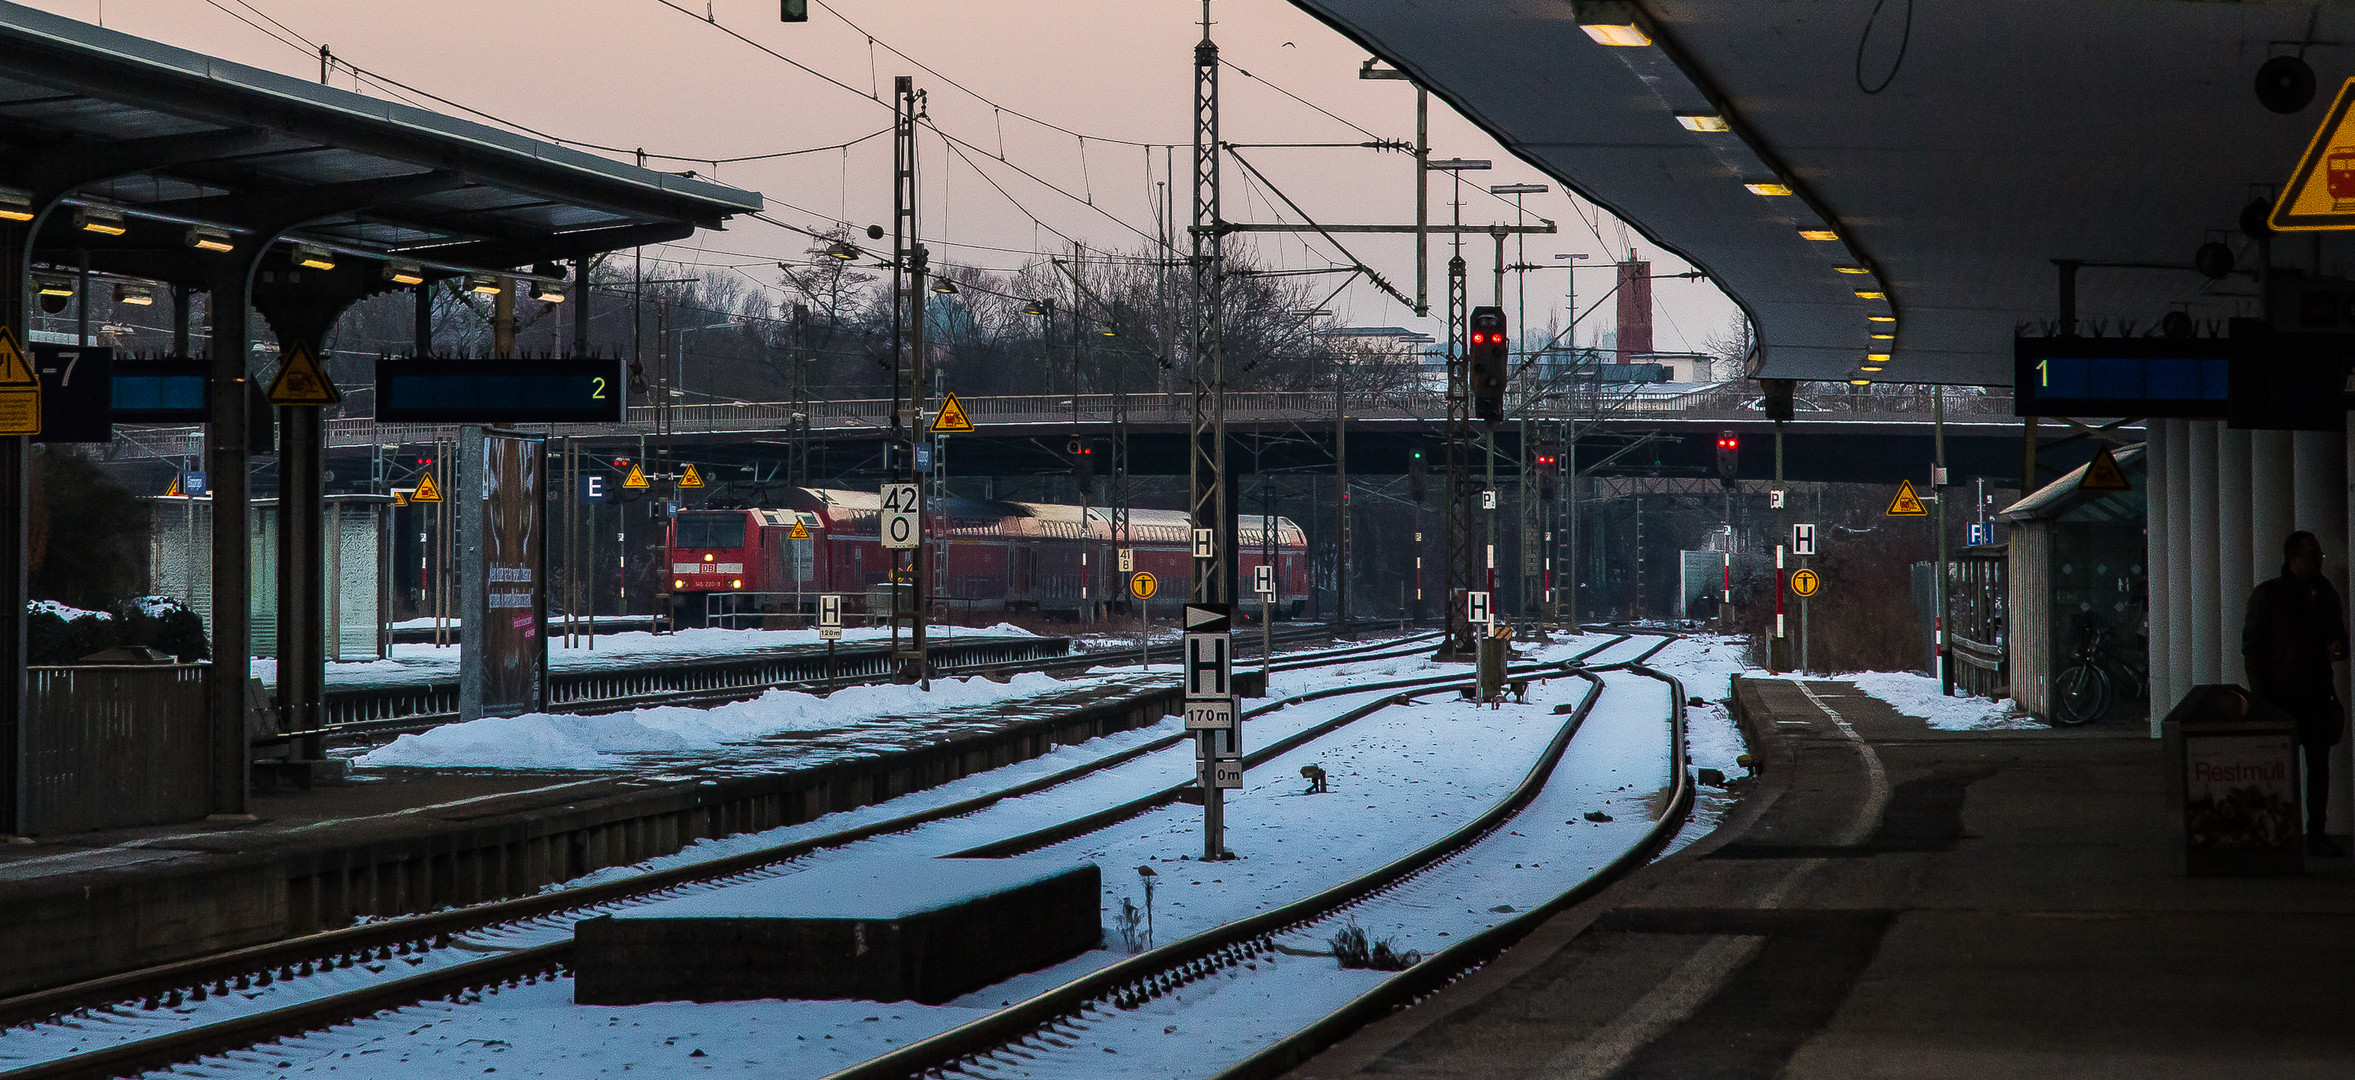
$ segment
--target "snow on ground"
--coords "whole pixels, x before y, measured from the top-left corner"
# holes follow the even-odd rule
[[[1748,774],[1736,759],[1749,750],[1725,703],[1731,692],[1731,677],[1739,673],[1752,678],[1760,673],[1744,668],[1742,643],[1737,639],[1697,635],[1670,647],[1650,663],[1653,667],[1682,681],[1687,696],[1701,698],[1705,704],[1686,708],[1686,748],[1691,770],[1713,768],[1733,779]],[[1683,847],[1714,831],[1739,800],[1737,796],[1723,788],[1698,785],[1689,821],[1665,854]]]
[[[1957,731],[2025,729],[2045,729],[2048,725],[2016,712],[2016,703],[2008,699],[2001,701],[1969,695],[1942,696],[1936,677],[1908,672],[1877,672],[1867,671],[1825,676],[1807,676],[1807,681],[1841,681],[1853,683],[1862,693],[1882,700],[1903,716],[1924,720],[1931,729]],[[1754,677],[1796,679],[1798,675],[1760,676]]]
[[[442,725],[420,734],[408,734],[353,759],[356,767],[421,767],[546,770],[624,769],[639,755],[715,749],[783,733],[840,729],[890,718],[938,716],[946,711],[990,706],[1025,697],[1065,692],[1073,685],[1040,673],[1023,673],[1002,684],[978,677],[935,679],[929,692],[913,685],[863,685],[844,687],[826,696],[773,689],[757,698],[708,708],[660,706],[596,716],[539,713]]]
[[[696,659],[750,654],[796,647],[821,645],[815,629],[783,630],[743,630],[709,627],[689,628],[661,635],[640,631],[598,634],[593,649],[584,644],[566,646],[560,633],[550,626],[549,651],[550,668],[607,666],[618,660]],[[329,686],[356,684],[420,684],[457,679],[459,650],[454,644],[438,647],[430,643],[391,643],[387,659],[328,663],[326,679]],[[1012,624],[1001,623],[987,628],[935,627],[930,632],[936,641],[978,637],[1038,637]],[[845,627],[842,640],[846,644],[891,638],[890,627]],[[250,672],[267,683],[276,680],[275,658],[252,659]]]
[[[1181,803],[1025,858],[1096,861],[1104,870],[1107,923],[1123,898],[1141,899],[1139,864],[1158,868],[1155,929],[1161,942],[1306,895],[1372,869],[1459,826],[1505,795],[1561,721],[1550,708],[1585,693],[1582,679],[1538,684],[1529,704],[1482,710],[1446,698],[1383,711],[1254,770],[1229,804],[1228,845],[1244,857],[1233,862],[1200,862],[1200,810]],[[1107,947],[937,1009],[902,1003],[774,1001],[705,1005],[672,1003],[616,1008],[574,1006],[569,979],[516,988],[465,1007],[437,1001],[207,1065],[213,1075],[387,1075],[426,1078],[511,1074],[569,1076],[688,1070],[752,1076],[816,1076],[952,1026],[1127,955],[1110,929]],[[1522,846],[1518,866],[1489,859],[1457,868],[1466,877],[1417,879],[1389,910],[1417,927],[1412,947],[1444,945],[1442,934],[1468,932],[1561,891],[1642,833],[1666,783],[1656,764],[1666,731],[1664,687],[1619,675],[1538,805],[1493,842]],[[998,803],[974,814],[812,856],[780,871],[873,858],[947,854],[1183,781],[1191,772],[1191,752],[1182,744],[1054,789]],[[1335,971],[1329,959],[1289,961],[1318,995],[1238,993],[1227,1009],[1281,1029],[1311,1014],[1309,1002],[1372,985],[1380,974]],[[1245,723],[1246,749],[1388,693],[1368,691],[1280,709]],[[1139,1031],[1155,1052],[1122,1059],[1123,1070],[1155,1073],[1184,1062],[1196,1073],[1214,1070],[1217,1057],[1186,1041],[1166,1039],[1159,1021]],[[1361,670],[1278,675],[1280,693],[1349,678],[1391,678],[1427,669],[1418,657],[1353,665]],[[1003,770],[908,797],[933,803],[1010,781]],[[859,817],[905,814],[907,800],[801,825],[795,830],[832,831]],[[504,933],[480,943],[496,949],[563,937],[561,925]],[[1329,795],[1303,795],[1302,764],[1322,764],[1334,785]],[[664,861],[707,858],[756,840],[708,843]],[[1630,658],[1651,643],[1640,638],[1606,650],[1596,661]],[[1590,636],[1541,651],[1558,659],[1604,639]],[[1199,1034],[1206,1014],[1188,1013],[1179,1030]],[[1615,819],[1601,826],[1582,817],[1591,808]],[[1068,766],[1040,761],[1016,767],[1026,771]],[[1100,740],[1058,754],[1094,753]]]

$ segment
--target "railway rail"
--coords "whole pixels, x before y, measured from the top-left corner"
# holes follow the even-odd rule
[[[1567,668],[1559,677],[1585,678],[1591,685],[1537,761],[1507,798],[1444,837],[1372,871],[1291,903],[1216,927],[1106,967],[957,1028],[834,1073],[824,1080],[884,1080],[888,1078],[1101,1073],[1103,1059],[1088,1035],[1099,1020],[1135,1010],[1204,979],[1246,968],[1255,974],[1283,936],[1310,936],[1373,899],[1472,851],[1512,822],[1536,799],[1604,690],[1600,673],[1620,667],[1669,682],[1673,789],[1669,808],[1636,845],[1576,888],[1420,962],[1302,1030],[1217,1073],[1220,1080],[1274,1077],[1360,1026],[1437,989],[1492,957],[1549,915],[1643,864],[1676,833],[1692,803],[1692,788],[1683,763],[1682,690],[1673,680],[1640,665],[1675,639],[1666,637],[1636,660],[1589,669]],[[1398,693],[1380,703],[1386,707],[1434,692],[1425,690]],[[1075,1057],[1087,1063],[1058,1071],[1048,1060]]]
[[[440,959],[481,947],[461,939],[498,927],[541,925],[697,888],[718,887],[779,872],[782,865],[811,854],[973,813],[1005,800],[1048,789],[1186,742],[1186,735],[1170,735],[1048,775],[944,805],[840,831],[622,879],[556,890],[535,896],[359,925],[177,962],[0,1000],[0,1059],[8,1056],[6,1029],[60,1024],[119,1028],[131,1038],[105,1047],[36,1062],[0,1074],[0,1080],[115,1076],[155,1069],[348,1021],[386,1009],[443,998],[455,1000],[559,974],[572,946],[569,938],[443,963]],[[255,994],[276,984],[356,968],[388,978],[366,980],[361,986],[175,1030],[132,1032],[142,1014],[168,1012],[226,995]],[[1247,711],[1246,718],[1334,696],[1419,688],[1451,691],[1466,683],[1461,672],[1325,689],[1279,698]],[[1420,653],[1430,634],[1284,658],[1272,666],[1279,671]],[[1377,710],[1360,708],[1311,727],[1320,736]],[[1130,817],[1176,799],[1181,783],[1131,807]],[[1308,740],[1297,734],[1257,755],[1261,759]],[[1588,650],[1587,656],[1628,639],[1623,634]],[[1091,815],[1098,829],[1120,818]],[[1527,664],[1515,670],[1532,675],[1541,666]]]

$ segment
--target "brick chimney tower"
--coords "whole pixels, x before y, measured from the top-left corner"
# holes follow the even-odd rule
[[[1616,318],[1616,363],[1629,364],[1633,355],[1653,353],[1652,290],[1649,262],[1636,260],[1634,251],[1630,250],[1627,259],[1617,263]]]

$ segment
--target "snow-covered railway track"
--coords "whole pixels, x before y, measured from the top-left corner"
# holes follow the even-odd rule
[[[1642,864],[1676,833],[1693,799],[1684,764],[1681,685],[1634,662],[1566,673],[1592,685],[1519,785],[1493,808],[1431,844],[1367,873],[1307,897],[1130,957],[964,1025],[834,1073],[825,1080],[880,1080],[903,1077],[1217,1077],[1222,1080],[1276,1076],[1328,1044],[1477,967],[1549,915]],[[1554,826],[1554,816],[1591,803],[1595,777],[1549,783],[1607,692],[1633,695],[1623,684],[1653,678],[1668,683],[1667,721],[1638,719],[1645,710],[1612,709],[1602,740],[1655,740],[1658,785],[1637,791],[1648,810],[1575,855],[1558,848],[1561,828],[1602,824],[1573,816]],[[1335,937],[1346,928],[1385,942],[1389,930],[1433,942],[1450,937],[1449,925],[1467,935],[1396,972],[1334,970]],[[1485,900],[1502,895],[1520,900],[1447,917],[1470,895]],[[1567,855],[1571,863],[1550,873],[1523,873],[1534,861]],[[1474,887],[1490,876],[1516,880],[1499,889]],[[1607,687],[1601,670],[1627,671],[1622,683]]]
[[[818,852],[981,812],[1004,801],[1066,785],[1177,744],[1184,736],[1169,736],[1044,776],[910,814],[697,863],[520,899],[354,927],[136,972],[0,1002],[0,1022],[23,1028],[0,1035],[0,1067],[5,1078],[115,1076],[153,1069],[334,1025],[383,1010],[441,998],[464,1000],[559,973],[570,948],[569,929],[575,918],[698,889],[714,888],[788,871],[785,865]],[[1462,683],[1461,672],[1304,692],[1253,709],[1251,717],[1331,697]],[[1279,661],[1277,670],[1397,655],[1402,643],[1393,641]],[[1586,651],[1585,656],[1617,649],[1629,640],[1623,635]],[[1350,721],[1325,718],[1309,729],[1327,733]]]

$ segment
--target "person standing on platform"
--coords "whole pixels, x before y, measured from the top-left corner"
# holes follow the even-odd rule
[[[2348,637],[2342,599],[2321,572],[2323,554],[2314,534],[2302,531],[2289,534],[2284,543],[2285,565],[2280,577],[2260,583],[2249,596],[2242,645],[2251,690],[2261,699],[2294,717],[2306,767],[2307,850],[2314,856],[2339,856],[2347,852],[2324,834],[2328,803],[2328,750],[2342,739],[2346,716],[2336,689],[2332,663],[2348,657]]]

